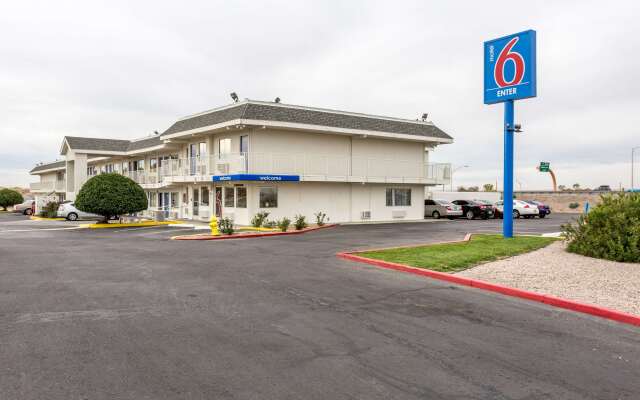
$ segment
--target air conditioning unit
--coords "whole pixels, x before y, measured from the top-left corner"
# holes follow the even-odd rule
[[[405,218],[406,216],[406,211],[402,210],[395,210],[393,211],[392,212],[392,218]]]
[[[361,214],[361,219],[363,220],[367,220],[371,219],[371,211],[362,211]]]

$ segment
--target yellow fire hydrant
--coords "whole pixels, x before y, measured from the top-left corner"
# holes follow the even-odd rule
[[[209,225],[211,230],[211,235],[214,236],[219,236],[220,234],[218,227],[218,224],[217,219],[215,215],[214,214],[211,218]]]

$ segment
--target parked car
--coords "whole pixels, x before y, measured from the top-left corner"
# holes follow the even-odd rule
[[[73,221],[80,219],[102,219],[103,217],[99,215],[94,214],[81,211],[76,208],[73,202],[66,201],[60,204],[57,211],[57,216],[68,220]]]
[[[535,206],[538,208],[539,214],[538,216],[541,218],[544,218],[551,213],[551,210],[549,206],[544,204],[544,203],[534,200],[529,200],[531,201],[526,201],[526,202]]]
[[[518,218],[522,217],[527,218],[532,218],[539,215],[539,210],[537,206],[533,205],[521,200],[513,200],[513,218]],[[496,213],[496,218],[503,218],[503,211],[504,205],[503,201],[499,201],[495,203]]]
[[[611,191],[611,187],[608,185],[601,185],[594,190],[596,191]]]
[[[432,217],[437,219],[443,216],[452,219],[462,216],[463,212],[461,207],[452,203],[442,200],[437,200],[426,199],[424,202],[425,208],[424,213],[425,217]]]
[[[466,218],[470,220],[476,218],[480,218],[484,219],[493,218],[494,214],[493,206],[488,204],[483,203],[478,201],[466,200],[455,200],[451,203],[462,207],[463,214]]]
[[[33,200],[27,200],[23,202],[23,203],[15,205],[12,211],[21,213],[25,215],[32,215],[35,208],[35,201]]]

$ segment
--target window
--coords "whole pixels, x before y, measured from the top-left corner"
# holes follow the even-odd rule
[[[411,189],[387,188],[386,191],[386,206],[411,206]]]
[[[261,187],[259,190],[259,208],[277,208],[277,187]]]
[[[240,136],[240,153],[247,153],[248,151],[248,135],[244,135]]]
[[[151,172],[156,172],[157,166],[157,159],[155,158],[151,158],[149,164],[150,173]]]
[[[105,172],[107,173],[111,173],[114,171],[114,167],[113,164],[107,164],[105,167]]]
[[[171,197],[170,201],[172,209],[177,207],[178,195],[179,197],[178,192],[171,192]]]
[[[148,199],[149,207],[156,207],[156,193],[150,192],[148,192]]]
[[[207,146],[206,142],[200,142],[198,151],[199,151],[198,155],[201,157],[205,157],[207,153]]]
[[[234,187],[225,187],[224,190],[224,207],[232,207],[232,209],[235,205]]]
[[[87,174],[89,177],[94,176],[97,174],[97,171],[95,166],[88,166],[87,169]]]
[[[227,138],[225,139],[220,139],[219,142],[219,146],[218,153],[221,154],[230,154],[231,152],[231,139]]]
[[[63,171],[58,171],[56,174],[56,180],[59,181],[64,181],[65,179],[65,172]]]
[[[127,162],[123,162],[122,165],[122,173],[125,174],[129,171],[129,163]]]
[[[144,159],[137,161],[137,170],[142,171],[145,169],[145,161]]]
[[[209,188],[205,186],[201,188],[201,204],[205,206],[209,206],[210,202],[209,197]]]
[[[247,191],[246,187],[242,186],[237,186],[236,189],[236,207],[239,208],[246,208],[247,206]]]
[[[436,205],[436,202],[434,200],[426,199],[425,201],[425,205]]]

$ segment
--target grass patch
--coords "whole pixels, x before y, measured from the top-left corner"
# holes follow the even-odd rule
[[[359,256],[423,268],[441,272],[457,272],[485,262],[492,261],[532,251],[544,247],[558,239],[553,238],[534,236],[517,236],[511,239],[505,239],[499,235],[473,235],[470,242],[431,245],[415,247],[399,248],[358,253]]]

